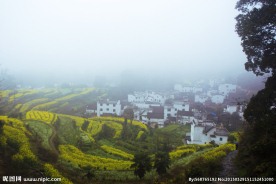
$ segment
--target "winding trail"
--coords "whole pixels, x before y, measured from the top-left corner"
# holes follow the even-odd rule
[[[222,164],[223,168],[221,172],[219,173],[218,177],[222,178],[237,177],[236,169],[234,164],[233,161],[233,160],[236,156],[238,152],[237,150],[231,152],[223,159]],[[213,184],[225,184],[223,183],[232,184],[237,184],[237,182],[233,182],[229,181],[228,182],[216,181],[218,182],[213,182]]]
[[[57,132],[54,126],[51,124],[50,127],[51,127],[53,132],[52,133],[52,134],[48,140],[50,146],[53,152],[57,155],[59,155],[59,153],[56,147],[55,148],[54,140],[55,136],[56,138]]]

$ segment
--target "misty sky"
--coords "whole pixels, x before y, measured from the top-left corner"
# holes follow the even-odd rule
[[[236,0],[0,0],[0,60],[1,68],[7,68],[9,73],[16,74],[23,73],[38,78],[50,73],[50,77],[71,76],[88,76],[112,74],[116,75],[123,71],[128,70],[139,73],[153,72],[158,74],[169,73],[185,73],[191,75],[197,75],[201,73],[220,73],[227,72],[232,73],[244,71],[245,56],[240,45],[240,39],[235,32],[235,18],[238,13],[235,9]]]

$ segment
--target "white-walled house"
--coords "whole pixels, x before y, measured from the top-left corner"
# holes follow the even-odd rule
[[[153,92],[147,92],[147,95],[145,99],[145,102],[149,102],[154,103],[164,104],[166,99],[163,95]]]
[[[115,115],[120,116],[121,114],[122,109],[121,106],[122,108],[120,101],[121,100],[115,101],[109,101],[108,99],[106,100],[102,100],[97,102],[97,116],[108,115]]]
[[[86,112],[84,113],[89,114],[94,114],[95,113],[96,115],[97,111],[97,105],[95,102],[94,104],[88,105],[86,108]]]
[[[207,95],[203,94],[196,94],[195,97],[195,102],[204,103],[208,100],[209,97]]]
[[[211,98],[211,102],[215,103],[216,104],[222,104],[224,102],[225,96],[221,94],[215,94],[217,95],[212,95]]]
[[[219,92],[223,94],[224,95],[228,95],[230,93],[235,93],[236,91],[237,86],[233,84],[220,84],[219,87]]]
[[[149,123],[157,123],[159,128],[164,126],[165,119],[164,118],[164,107],[162,106],[151,106],[150,109],[147,114],[147,118]]]
[[[175,108],[171,105],[165,105],[164,108],[164,119],[167,119],[169,117],[176,117],[177,113],[177,109]]]
[[[188,111],[189,111],[189,102],[187,101],[173,101],[173,107],[177,109],[179,111],[183,111],[181,110]]]
[[[210,97],[211,102],[217,104],[222,104],[224,102],[225,96],[225,95],[221,93],[217,90],[211,90],[207,91],[207,96]]]
[[[172,104],[166,105],[164,107],[164,119],[167,119],[169,117],[177,117],[177,112],[180,111],[189,111],[189,103],[186,101],[173,101]]]
[[[212,122],[201,122],[193,121],[191,125],[191,129],[190,136],[187,141],[188,144],[206,144],[211,142],[212,141],[217,144],[222,144],[227,143],[229,133],[227,129],[223,127],[220,127],[216,126],[216,124]]]
[[[238,113],[238,114],[243,120],[244,116],[243,118],[245,106],[243,105],[227,105],[225,109],[224,107],[224,112],[231,113],[229,114]]]
[[[144,103],[134,103],[132,104],[140,109],[149,109],[151,104],[143,102]]]
[[[164,104],[164,103],[166,99],[166,97],[160,94],[156,93],[152,91],[147,91],[145,92],[134,92],[134,94],[128,94],[128,102],[135,103],[144,103],[148,102],[149,103],[153,103]]]
[[[183,86],[179,84],[175,84],[174,86],[174,90],[176,91],[183,92],[188,92],[192,93],[201,92],[204,90],[200,87],[192,86]]]
[[[180,123],[185,125],[186,124],[192,122],[192,121],[194,118],[194,113],[191,111],[187,111],[181,110],[183,111],[178,111],[177,114],[177,121]]]
[[[145,102],[145,95],[142,93],[137,93],[137,92],[133,94],[128,94],[128,102],[135,103],[141,103]]]
[[[227,105],[225,109],[224,108],[224,112],[229,112],[227,113],[233,114],[234,112],[238,112],[238,108],[239,110],[238,105]]]
[[[218,90],[208,90],[207,92],[207,96],[211,98],[213,95],[220,94]]]

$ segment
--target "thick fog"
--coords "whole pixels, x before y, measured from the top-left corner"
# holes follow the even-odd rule
[[[145,79],[150,75],[174,78],[183,77],[197,77],[203,74],[210,76],[239,73],[244,71],[245,56],[240,45],[240,40],[235,32],[235,18],[238,13],[235,9],[236,0],[96,0],[17,0],[9,1],[0,1],[0,60],[1,68],[8,69],[9,73],[23,80],[49,81],[94,80],[95,76],[103,76],[107,78],[113,78],[131,73],[137,76],[141,75]]]

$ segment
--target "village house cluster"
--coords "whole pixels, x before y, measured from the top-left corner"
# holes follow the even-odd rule
[[[224,112],[231,113],[238,113],[242,118],[243,112],[243,106],[230,102],[226,102],[229,94],[236,92],[237,86],[233,84],[215,84],[214,82],[210,81],[208,89],[198,86],[175,84],[173,91],[164,93],[151,91],[135,92],[128,94],[127,99],[123,100],[111,100],[107,99],[101,100],[94,104],[87,106],[86,113],[92,116],[123,116],[124,110],[130,107],[133,111],[134,119],[154,127],[162,128],[167,123],[191,124],[191,133],[186,136],[187,143],[196,144],[202,144],[213,141],[218,144],[227,142],[228,131],[223,126],[219,125],[219,122],[209,121],[206,113],[202,109],[198,109],[195,104],[203,104],[212,103],[216,105],[221,104],[225,105]]]
[[[220,125],[215,124],[213,121],[209,121],[207,120],[203,121],[199,120],[193,120],[191,123],[191,132],[186,134],[186,138],[187,144],[204,144],[208,143],[213,142],[217,144],[223,144],[227,142],[229,133],[227,129]]]

